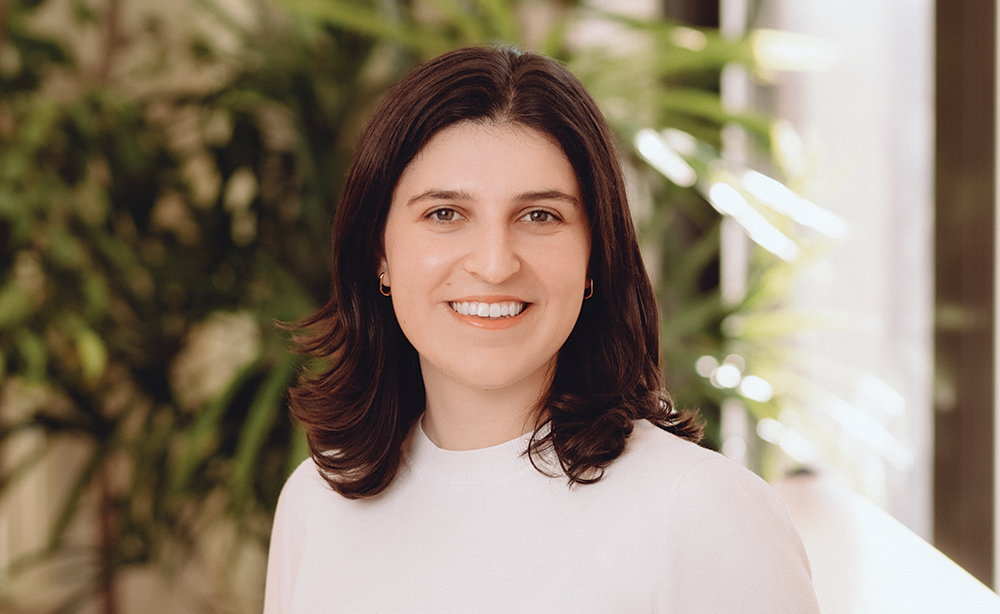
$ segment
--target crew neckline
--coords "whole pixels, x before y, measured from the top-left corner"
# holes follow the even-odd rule
[[[459,451],[447,450],[439,447],[427,436],[422,427],[422,420],[417,420],[411,439],[411,444],[405,461],[412,475],[419,479],[445,484],[464,485],[503,480],[527,469],[534,470],[526,451],[530,443],[534,430],[501,444],[479,449]]]

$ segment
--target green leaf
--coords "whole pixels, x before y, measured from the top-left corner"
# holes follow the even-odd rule
[[[795,333],[810,329],[825,328],[833,330],[855,330],[857,320],[855,314],[839,314],[832,312],[808,311],[788,309],[771,310],[730,316],[723,324],[723,330],[728,335],[748,342],[786,338]]]
[[[16,149],[6,152],[0,160],[0,182],[11,183],[19,187],[26,177],[28,177],[32,162],[30,155],[21,149]],[[28,214],[28,208],[18,206],[22,200],[16,193],[10,192],[8,188],[3,190],[3,197],[0,203],[0,214],[11,219],[17,213]]]
[[[261,278],[267,279],[273,286],[274,297],[258,307],[260,314],[268,318],[282,322],[291,322],[299,320],[307,314],[315,310],[316,305],[310,294],[302,287],[301,282],[295,275],[273,259],[262,253],[257,256],[255,263],[255,267],[260,273]]]
[[[45,345],[41,337],[33,331],[22,327],[17,332],[14,339],[14,343],[24,367],[20,371],[28,382],[39,382],[44,380],[46,375],[48,359],[48,353]]]
[[[302,426],[296,422],[293,428],[292,435],[292,440],[290,444],[288,458],[286,466],[285,475],[288,476],[304,461],[310,456],[310,451],[306,433]]]
[[[29,11],[34,9],[40,6],[45,0],[17,0],[15,8],[20,11]]]
[[[411,49],[425,53],[435,54],[443,50],[438,40],[429,36],[424,32],[407,27],[403,24],[387,20],[375,9],[345,0],[280,0],[281,4],[291,12],[307,18],[377,38],[386,38]]]
[[[108,310],[110,299],[110,292],[106,278],[99,274],[89,271],[84,273],[81,288],[84,299],[86,313],[91,319],[95,319],[104,314]]]
[[[8,41],[21,53],[22,57],[30,58],[30,63],[35,65],[36,70],[41,63],[63,64],[68,63],[70,59],[64,48],[55,40],[40,36],[28,31],[24,28],[14,26],[7,31]],[[39,4],[45,0],[31,0],[31,4]]]
[[[31,298],[27,291],[14,281],[10,281],[0,289],[0,330],[10,328],[21,323],[31,315],[33,310]]]
[[[80,239],[72,234],[67,228],[60,225],[49,225],[47,229],[50,254],[54,264],[61,267],[73,270],[83,268],[86,262],[86,249]]]
[[[555,58],[562,59],[558,57],[563,54],[566,37],[569,30],[570,22],[567,15],[560,16],[547,33],[541,45],[540,52],[544,55]]]
[[[80,470],[65,500],[49,537],[47,551],[51,553],[58,550],[65,534],[73,520],[82,509],[80,502],[86,492],[90,489],[95,477],[100,470],[110,448],[110,442],[106,440],[96,440],[96,444],[91,453],[90,457]]]
[[[742,113],[732,113],[725,108],[719,95],[715,93],[697,89],[681,88],[667,89],[659,98],[660,107],[668,112],[681,113],[707,120],[720,125],[735,123],[742,125],[766,142],[770,138],[771,120],[765,115],[746,112]]]
[[[459,3],[454,0],[427,0],[432,4],[454,25],[460,30],[467,39],[479,42],[487,39],[487,34],[482,22],[479,18],[461,7]]]
[[[664,345],[684,345],[683,341],[692,336],[703,334],[702,331],[711,330],[713,322],[719,319],[723,312],[716,294],[705,297],[692,297],[682,305],[680,309],[666,313],[662,319],[661,330]]]
[[[518,43],[520,39],[519,29],[513,9],[509,1],[505,0],[478,0],[478,4],[483,8],[496,30],[500,40],[496,42],[512,44]]]
[[[90,386],[96,385],[106,372],[109,361],[107,348],[100,336],[88,327],[79,327],[74,334],[77,353],[80,361],[82,376],[85,383]]]
[[[721,225],[717,224],[709,229],[690,246],[686,246],[681,260],[676,262],[667,281],[672,288],[697,288],[698,277],[713,260],[718,257],[721,235]]]
[[[58,106],[53,100],[40,99],[36,104],[20,126],[20,133],[21,147],[23,151],[33,153],[50,143],[50,137],[56,123],[61,114]]]
[[[250,364],[235,376],[224,392],[206,405],[189,429],[183,436],[182,455],[179,462],[175,464],[171,477],[171,488],[174,493],[179,493],[189,486],[193,474],[198,465],[210,456],[215,447],[218,428],[230,403],[236,394],[256,368],[256,362]]]
[[[109,234],[100,233],[91,237],[91,244],[96,247],[101,256],[109,261],[118,271],[123,272],[129,271],[140,264],[140,260],[138,256],[129,245],[117,237]]]
[[[284,393],[297,365],[297,358],[289,352],[272,368],[259,389],[249,410],[240,433],[238,445],[233,460],[233,472],[231,476],[232,498],[237,501],[243,500],[251,491],[256,468],[258,455],[277,417],[284,409]]]

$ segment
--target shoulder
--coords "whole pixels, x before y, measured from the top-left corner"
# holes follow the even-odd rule
[[[691,517],[703,524],[714,518],[728,523],[731,516],[757,518],[779,526],[782,531],[796,536],[784,504],[775,490],[756,474],[721,454],[680,438],[645,421],[639,421],[636,426],[625,453],[620,457],[622,478],[636,483],[632,486],[652,490],[673,518]]]
[[[757,476],[745,468],[720,454],[657,427],[645,420],[637,421],[623,454],[612,466],[617,472],[639,474],[649,485],[661,488],[678,487],[685,483],[689,486],[702,486],[706,488],[727,487],[734,483],[749,483],[752,487],[766,484]]]
[[[307,458],[299,464],[286,481],[281,493],[281,498],[308,498],[323,492],[333,492],[322,477],[315,463],[312,458]]]
[[[695,461],[720,455],[697,444],[677,436],[654,425],[647,420],[639,420],[634,423],[634,429],[629,439],[627,451],[631,454],[661,454],[668,452],[678,460]]]
[[[671,579],[668,602],[686,612],[738,612],[801,613],[817,611],[806,553],[783,502],[775,490],[757,475],[729,459],[642,421],[637,424],[622,460],[622,470],[635,490],[648,492],[663,521],[662,546],[674,556],[667,557],[663,573]]]
[[[323,478],[312,458],[308,458],[299,464],[286,481],[280,493],[275,515],[275,529],[284,524],[294,526],[306,521],[308,516],[317,511],[336,503],[343,498],[333,490]]]

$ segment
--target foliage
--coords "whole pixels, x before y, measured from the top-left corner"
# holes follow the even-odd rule
[[[193,546],[206,522],[225,516],[246,536],[264,543],[280,487],[289,471],[305,454],[302,439],[286,418],[283,392],[301,367],[273,322],[298,320],[325,299],[328,284],[328,224],[357,129],[379,93],[414,64],[449,48],[472,43],[514,43],[538,49],[565,62],[579,74],[609,114],[636,187],[637,214],[657,280],[663,316],[664,360],[674,394],[683,406],[700,407],[712,421],[726,393],[692,370],[700,355],[723,356],[727,340],[721,324],[740,306],[723,304],[718,291],[720,215],[706,200],[708,183],[677,185],[648,166],[633,143],[643,128],[683,130],[697,146],[684,155],[704,178],[717,172],[724,125],[742,125],[765,154],[771,146],[771,122],[765,117],[729,111],[718,96],[719,71],[730,62],[753,63],[751,43],[665,22],[605,15],[560,1],[455,0],[401,1],[283,0],[274,4],[197,2],[168,7],[112,0],[103,13],[85,0],[0,2],[0,315],[0,376],[4,393],[0,450],[27,433],[44,433],[42,450],[8,461],[3,484],[17,480],[61,438],[87,442],[82,464],[64,468],[73,478],[42,558],[56,556],[72,546],[67,535],[89,492],[99,489],[105,532],[93,557],[93,591],[123,568],[161,562],[170,548]],[[609,48],[574,34],[594,23],[609,24],[635,41],[635,49]],[[769,308],[765,286],[751,295],[764,312]]]

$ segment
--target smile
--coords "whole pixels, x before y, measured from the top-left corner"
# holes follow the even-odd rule
[[[525,303],[515,302],[485,303],[481,302],[450,302],[449,304],[453,310],[462,315],[483,318],[496,319],[507,318],[515,316],[522,312],[526,305]]]

